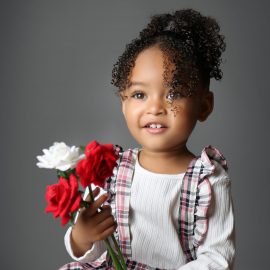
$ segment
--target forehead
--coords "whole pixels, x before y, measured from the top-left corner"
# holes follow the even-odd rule
[[[135,61],[135,65],[131,71],[129,78],[129,87],[137,85],[156,84],[164,84],[164,79],[165,73],[169,80],[172,76],[172,72],[173,67],[172,63],[169,62],[168,59],[161,50],[157,47],[152,47],[142,51],[137,57]]]

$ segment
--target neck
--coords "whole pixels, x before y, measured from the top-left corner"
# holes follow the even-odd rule
[[[185,144],[184,146],[176,149],[171,149],[167,151],[150,151],[152,150],[142,148],[139,154],[139,161],[141,166],[150,171],[157,173],[172,174],[176,174],[185,172],[190,162],[195,156],[187,148]]]

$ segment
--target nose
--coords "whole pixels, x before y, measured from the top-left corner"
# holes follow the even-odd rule
[[[147,105],[147,113],[150,114],[157,115],[164,114],[166,113],[166,109],[167,105],[165,101],[165,100],[160,97],[156,97],[148,100]]]

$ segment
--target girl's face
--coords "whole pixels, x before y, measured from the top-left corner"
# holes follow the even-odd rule
[[[204,118],[205,104],[204,99],[201,94],[190,97],[181,97],[180,92],[174,91],[173,93],[164,83],[163,75],[164,71],[163,62],[164,60],[162,51],[157,47],[151,47],[141,52],[136,59],[134,67],[129,78],[131,83],[129,87],[122,92],[122,110],[131,134],[144,150],[148,150],[152,152],[160,152],[180,150],[184,147],[198,119],[204,121],[210,112]]]

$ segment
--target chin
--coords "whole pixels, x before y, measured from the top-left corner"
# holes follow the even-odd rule
[[[164,152],[168,150],[168,147],[163,146],[159,144],[158,145],[154,144],[156,145],[150,144],[152,145],[141,144],[142,148],[149,151],[154,152]]]

